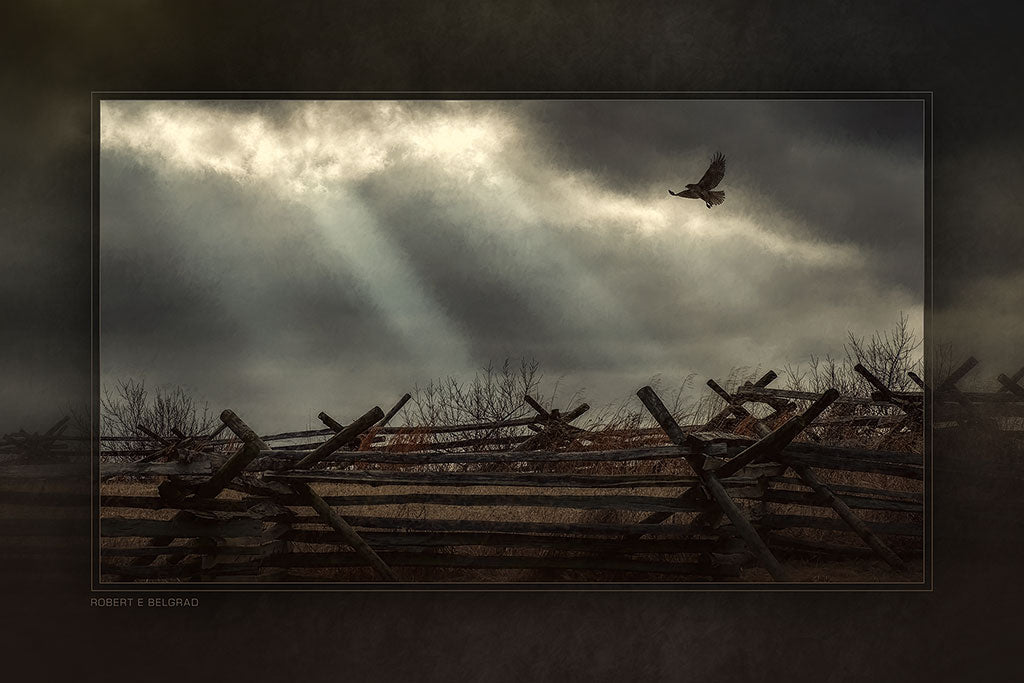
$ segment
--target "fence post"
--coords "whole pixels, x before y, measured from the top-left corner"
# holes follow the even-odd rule
[[[380,408],[376,406],[349,425],[333,435],[329,440],[322,444],[293,466],[297,469],[305,469],[326,458],[370,428],[385,415]],[[270,450],[265,447],[260,450]]]
[[[978,364],[977,358],[971,356],[945,378],[933,392],[933,403],[941,394],[948,394],[959,404],[965,416],[963,420],[957,420],[961,425],[984,428],[992,425],[992,421],[982,416],[971,401],[956,385],[962,379]]]
[[[311,505],[326,523],[337,531],[341,533],[347,544],[362,558],[386,581],[397,581],[398,577],[393,571],[346,521],[339,515],[304,481],[291,484],[292,489],[298,494],[308,499]]]
[[[729,405],[714,416],[704,425],[704,429],[709,430],[715,430],[724,420],[732,415],[732,406]],[[770,370],[753,384],[752,387],[760,389],[766,387],[777,378],[777,374]]]
[[[1024,367],[1021,367],[1018,371],[1008,378],[1012,383],[1017,384],[1024,376]],[[997,389],[997,393],[1004,392],[1009,390],[1004,384]]]
[[[578,433],[585,432],[569,423],[581,416],[590,409],[589,404],[583,403],[567,413],[563,415],[556,408],[549,411],[542,406],[528,394],[523,396],[525,402],[538,413],[542,425],[539,429],[532,426],[538,433],[517,446],[515,451],[527,451],[535,449],[539,444],[548,443],[560,436],[564,436],[574,432]]]
[[[788,574],[768,548],[747,519],[728,495],[715,473],[705,469],[705,458],[703,454],[695,453],[687,453],[684,457],[700,479],[708,496],[715,501],[736,528],[750,549],[776,581],[790,581]],[[671,440],[679,446],[686,446],[686,436],[652,388],[647,386],[637,392],[638,396]]]
[[[1018,396],[1024,396],[1024,387],[1022,387],[1014,380],[1001,373],[997,378],[1001,385],[1001,390],[1008,391]]]

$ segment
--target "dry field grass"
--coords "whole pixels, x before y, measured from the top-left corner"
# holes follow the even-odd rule
[[[475,507],[411,503],[399,505],[347,506],[338,509],[342,515],[451,520],[458,519],[509,522],[586,523],[636,523],[648,513],[617,510],[591,510],[521,506]],[[396,571],[402,580],[420,582],[586,582],[615,580],[636,583],[681,581],[678,575],[632,573],[610,578],[607,572],[560,569],[488,569],[397,567]],[[895,571],[877,558],[821,561],[805,554],[780,550],[778,554],[797,582],[910,583],[922,581],[923,567],[919,557],[909,559],[906,571]],[[353,495],[426,493],[495,494],[550,494],[595,495],[608,494],[607,489],[584,489],[489,487],[443,487],[342,485],[321,483],[313,486],[320,495]],[[920,492],[922,483],[880,475],[856,475],[822,470],[821,477],[831,483]],[[376,580],[369,568],[300,569],[289,572],[295,580],[355,582]],[[831,509],[749,501],[740,501],[747,510],[783,514],[835,516]],[[797,539],[824,540],[860,548],[865,545],[854,534],[804,529],[779,532]],[[452,546],[439,551],[454,554],[543,556],[547,551],[539,549]],[[103,495],[154,495],[157,482],[111,482],[102,485]],[[689,474],[685,463],[667,463],[663,461],[644,461],[627,470],[632,473],[651,472]],[[917,516],[864,509],[858,513],[867,521],[922,521]],[[621,494],[659,496],[675,495],[675,489],[657,488],[618,489]],[[770,577],[762,569],[745,569],[741,577],[727,580],[746,582],[770,582]],[[920,547],[920,537],[889,537],[896,552]],[[175,510],[132,510],[132,516],[153,519],[171,519]],[[104,541],[106,547],[129,547],[143,545],[145,538],[111,538]],[[337,550],[337,546],[292,542],[290,548],[298,552]],[[685,523],[694,517],[694,513],[677,513],[667,523]],[[127,511],[104,509],[103,516],[119,516]],[[239,492],[224,491],[221,498],[242,498]],[[643,556],[647,559],[676,559],[680,556]],[[296,526],[296,528],[323,529],[322,524]],[[312,514],[308,508],[294,508],[303,515]],[[684,577],[682,581],[700,581]]]

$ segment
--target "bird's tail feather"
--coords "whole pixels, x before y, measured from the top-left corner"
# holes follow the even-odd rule
[[[708,191],[709,200],[712,205],[718,205],[722,204],[725,200],[725,191]]]

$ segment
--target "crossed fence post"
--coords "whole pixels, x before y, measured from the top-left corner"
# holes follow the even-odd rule
[[[876,391],[872,396],[896,406],[904,413],[904,417],[880,438],[875,447],[881,448],[888,440],[899,432],[905,427],[922,426],[924,422],[923,404],[924,394],[911,398],[905,395],[899,396],[868,370],[860,362],[854,366],[854,370],[867,380]],[[913,372],[908,372],[908,376],[917,383],[919,379]],[[921,382],[922,390],[924,387],[923,382]]]
[[[382,578],[387,581],[398,581],[397,576],[349,524],[338,514],[305,482],[290,483],[291,489],[298,495],[308,500],[310,505],[326,523],[341,534],[347,544]],[[346,427],[338,432],[326,442],[287,469],[303,469],[308,468],[328,457],[347,443],[369,429],[385,416],[379,407],[375,407]],[[232,412],[230,416],[234,418],[230,427],[245,443],[243,450],[248,450],[254,453],[246,462],[258,456],[260,452],[269,450],[265,443],[239,419]]]
[[[569,424],[591,409],[588,403],[583,403],[567,413],[563,414],[557,409],[547,410],[528,394],[524,396],[524,401],[535,410],[539,418],[540,425],[532,428],[539,432],[522,443],[514,450],[521,451],[527,451],[535,449],[538,445],[549,442],[558,437],[574,433],[584,433],[586,431]]]
[[[698,452],[686,452],[684,457],[701,482],[699,487],[693,487],[679,497],[679,501],[694,501],[706,497],[714,502],[724,514],[728,517],[750,549],[776,581],[790,581],[789,575],[774,556],[735,503],[729,496],[720,481],[721,474],[705,467],[706,461],[705,456]],[[680,447],[687,445],[687,437],[661,400],[649,385],[636,392],[639,398],[671,440]],[[673,513],[656,513],[640,523],[661,523]]]
[[[179,505],[186,504],[189,497],[204,499],[214,498],[234,479],[242,474],[248,464],[265,452],[271,452],[266,443],[232,411],[226,409],[221,415],[221,421],[243,441],[242,447],[217,470],[209,480],[191,489],[173,481],[164,482],[159,488],[160,495],[173,504]],[[291,484],[291,490],[306,500],[330,526],[341,533],[348,545],[385,580],[394,581],[398,578],[393,572],[341,516],[334,512],[326,502],[304,482]],[[330,456],[334,452],[382,419],[384,414],[379,407],[375,407],[301,459],[291,469],[307,468]],[[174,539],[170,537],[151,538],[151,545],[169,545]],[[149,564],[154,558],[137,558],[136,565]],[[174,518],[182,519],[186,516],[183,509]]]
[[[779,452],[838,397],[838,392],[830,388],[801,415],[793,417],[774,431],[770,431],[763,423],[754,422],[763,438],[715,470],[706,469],[704,456],[685,456],[688,463],[701,480],[701,487],[693,487],[680,496],[680,500],[695,500],[705,496],[715,501],[721,512],[728,517],[749,547],[776,580],[786,580],[784,571],[746,518],[726,493],[719,480],[735,474],[748,465],[770,457],[791,467],[805,484],[821,495],[843,520],[879,555],[889,564],[899,570],[905,567],[903,561],[872,533],[841,499],[805,465],[788,459]],[[673,442],[680,446],[686,445],[688,439],[651,388],[645,387],[638,392],[638,396]],[[658,512],[641,523],[659,523],[671,515]],[[749,415],[741,406],[731,403],[735,409]]]
[[[923,394],[914,399],[904,396],[898,396],[878,378],[858,362],[854,367],[855,371],[865,378],[876,390],[878,398],[898,407],[911,420],[918,423],[923,423],[923,408],[922,404]]]
[[[935,397],[942,396],[952,397],[959,405],[965,417],[957,421],[965,426],[984,427],[990,425],[991,421],[980,414],[977,408],[968,396],[955,385],[979,364],[977,359],[972,356],[966,360],[933,389],[921,382],[925,395],[934,401]],[[1004,387],[1008,386],[999,379]],[[1024,372],[1023,368],[1018,372]]]
[[[387,426],[394,417],[411,398],[411,394],[405,393],[384,417],[371,426],[367,431],[372,434],[374,430]],[[345,426],[325,412],[320,412],[317,417],[328,427],[337,433],[345,429]],[[352,448],[357,448],[361,446],[361,439],[357,437],[345,445],[345,447]]]
[[[891,566],[901,570],[905,568],[903,561],[877,537],[851,509],[805,464],[791,461],[783,453],[777,453],[774,458],[786,465],[794,471],[803,483],[820,495],[838,515],[849,526],[885,561]],[[755,418],[711,379],[708,384],[725,399],[737,416],[753,418],[755,431],[763,438],[768,438],[772,432],[762,421]],[[839,396],[837,391],[830,389],[812,406],[816,412],[807,411],[801,416],[804,427],[808,425],[829,405]]]
[[[1024,396],[1024,388],[1019,384],[1019,380],[1024,376],[1024,368],[1022,368],[1010,378],[1001,373],[997,378],[1001,385],[997,392],[1009,392],[1019,396]]]
[[[734,416],[731,406],[727,406],[710,419],[704,426],[704,430],[715,430],[721,427],[727,419]],[[776,373],[770,370],[764,375],[751,385],[744,385],[752,389],[761,389],[765,388],[778,377]],[[773,417],[788,411],[795,409],[795,404],[791,402],[780,402],[771,405],[775,411]]]
[[[70,416],[64,416],[42,434],[36,432],[31,434],[22,429],[16,433],[4,435],[0,441],[0,445],[9,446],[17,450],[23,451],[26,455],[44,456],[59,448],[55,443],[61,436],[66,429],[70,420]]]
[[[174,426],[171,430],[177,438],[174,442],[169,441],[141,423],[135,428],[164,446],[135,461],[137,463],[147,463],[188,449],[200,452],[209,447],[210,443],[227,428],[227,424],[223,423],[209,435],[201,435],[187,436]],[[198,445],[195,449],[191,447]]]

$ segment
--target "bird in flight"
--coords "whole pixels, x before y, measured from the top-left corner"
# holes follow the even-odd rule
[[[724,178],[725,168],[725,158],[723,154],[716,153],[709,167],[699,182],[695,184],[687,184],[685,190],[677,193],[669,190],[670,194],[675,197],[701,199],[705,201],[707,208],[724,203],[725,197],[725,191],[712,191]]]

